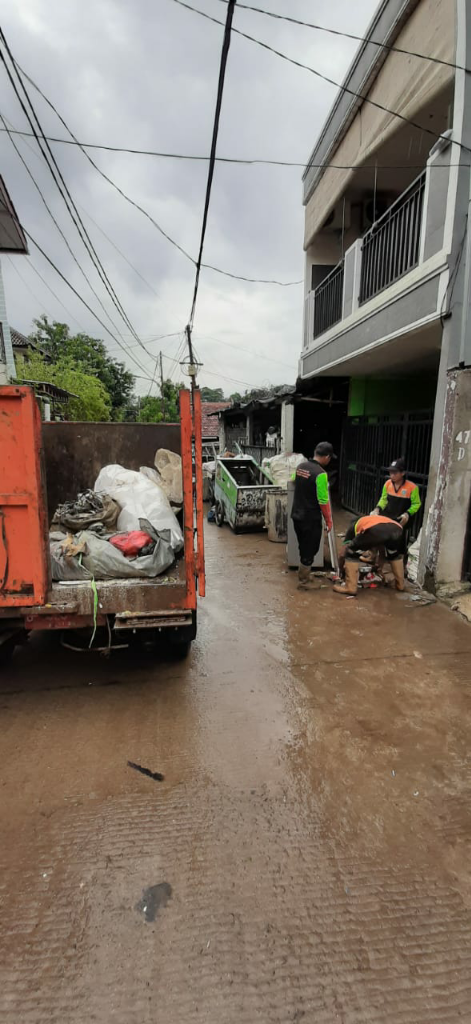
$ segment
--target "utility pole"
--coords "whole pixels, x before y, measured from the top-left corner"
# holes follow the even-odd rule
[[[162,350],[159,357],[160,367],[160,388],[161,392],[162,414],[162,419],[165,420],[165,401],[164,388],[163,369],[162,354]]]

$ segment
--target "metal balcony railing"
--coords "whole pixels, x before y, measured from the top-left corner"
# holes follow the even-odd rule
[[[424,171],[392,205],[381,218],[377,220],[363,238],[361,268],[360,294],[359,299],[361,305],[396,281],[418,264],[426,172]]]
[[[342,317],[343,296],[344,262],[343,259],[328,275],[315,290],[314,295],[314,339],[322,334],[335,324],[340,321]]]

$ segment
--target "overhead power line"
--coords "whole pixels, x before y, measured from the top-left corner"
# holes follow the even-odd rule
[[[433,56],[395,46],[363,36],[357,35],[315,23],[304,21],[291,16],[278,13],[254,6],[238,2],[238,8],[258,13],[269,17],[312,29],[324,33],[368,44],[387,51],[409,56],[425,61],[445,66],[457,70],[471,73],[471,69],[455,63]],[[228,0],[219,0],[226,5]]]
[[[48,204],[42,191],[22,154],[11,135],[7,126],[6,129],[9,135],[10,140],[17,154],[34,185],[48,214],[52,220],[63,240],[68,250],[84,279],[89,286],[92,292],[115,330],[119,331],[114,322],[107,312],[106,308],[73,250],[66,236]],[[6,125],[3,115],[0,114],[2,121]]]
[[[373,170],[379,165],[362,163],[352,164],[337,164],[329,162],[323,162],[317,163],[311,162],[306,165],[306,160],[293,161],[264,158],[245,158],[216,156],[215,163],[222,163],[246,166],[274,166],[292,168],[334,169],[343,170],[369,169]],[[209,162],[209,155],[184,154],[107,145],[108,144],[89,143],[47,135],[46,139],[51,142],[79,148],[83,150],[90,149],[95,149],[112,152],[194,162]],[[409,164],[380,164],[381,169],[386,170],[423,169],[423,163],[415,165]],[[9,122],[9,128],[0,128],[0,132],[4,131],[27,138],[34,138],[34,133],[12,128]],[[458,163],[453,163],[447,166],[456,167],[466,165]],[[431,169],[437,169],[437,165],[432,165]],[[100,168],[95,168],[101,173]]]
[[[43,284],[51,293],[56,300],[64,309],[70,318],[75,321],[80,330],[84,330],[73,314],[56,294],[31,261],[29,258],[27,264],[41,280]],[[23,276],[14,262],[11,257],[7,257],[11,266],[33,298],[40,309],[43,304],[43,300],[38,298],[38,297]],[[43,306],[44,312],[47,312]]]
[[[230,46],[232,22],[235,4],[235,0],[228,0],[227,13],[222,46],[215,109],[209,164],[199,250],[197,259],[193,297],[188,326],[188,339],[191,358],[191,340],[190,333],[193,327],[199,284],[203,253],[215,166],[215,160],[223,95],[227,61]]]
[[[433,136],[435,140],[441,139],[449,143],[449,139],[445,135],[436,132],[432,129],[415,121],[408,117],[372,99],[367,95],[359,93],[345,85],[338,82],[316,69],[293,58],[271,46],[267,43],[237,28],[233,28],[233,32],[270,52],[291,64],[309,72],[318,78],[334,86],[342,93],[346,93],[380,110],[421,131]],[[172,0],[177,4],[218,25],[224,25],[222,21],[194,7],[182,0]],[[467,152],[471,153],[471,148],[461,143],[456,143],[459,147]]]
[[[132,353],[123,342],[120,342],[116,336],[112,334],[109,329],[81,295],[69,281],[62,272],[55,264],[29,232],[25,228],[25,233],[32,243],[36,247],[43,257],[61,278],[97,321],[113,339],[116,343],[137,366],[145,373],[146,369]]]
[[[96,228],[108,242],[119,254],[131,268],[134,272],[153,293],[175,319],[180,319],[177,314],[172,311],[164,301],[155,288],[141,273],[128,257],[108,235],[85,208],[81,206],[82,212],[89,218]],[[12,123],[0,112],[0,119],[3,123],[5,127],[0,129],[7,132],[16,151],[38,191],[40,190],[29,168],[26,164],[20,150],[16,145],[11,135],[27,136],[34,137],[32,133],[21,132],[13,128]],[[41,158],[37,152],[25,138],[26,144],[37,160],[41,162]],[[101,301],[95,291],[94,293],[103,308]],[[40,192],[41,198],[46,206],[44,197]],[[82,273],[84,273],[80,265],[79,267]],[[120,336],[123,337],[123,332],[120,332]],[[92,285],[88,282],[93,291]]]
[[[0,49],[0,56],[15,94],[34,134],[37,143],[74,224],[110,297],[118,312],[138,341],[139,337],[127,315],[109,279],[82,220],[51,148],[45,137],[42,127],[17,65],[8,44],[3,31],[0,27],[0,39],[5,49],[28,106],[31,112],[31,116],[20,94],[12,73],[7,63],[4,53]],[[44,140],[45,146],[41,145]]]
[[[99,174],[128,202],[146,217],[166,240],[178,250],[196,267],[196,260],[178,243],[168,234],[148,211],[124,192],[95,162],[73,133],[54,105],[35,82],[20,68],[24,76],[42,97],[54,112],[74,141],[82,150],[87,159]],[[284,287],[302,284],[302,280],[287,282],[269,279],[253,278],[232,273],[210,264],[202,264],[206,269],[210,269],[224,276],[249,283],[270,284]]]

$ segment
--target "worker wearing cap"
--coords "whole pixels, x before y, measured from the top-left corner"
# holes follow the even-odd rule
[[[379,514],[399,522],[404,529],[403,538],[403,557],[407,554],[407,527],[412,517],[416,515],[421,506],[421,501],[417,485],[411,481],[406,479],[406,467],[404,459],[398,458],[392,462],[389,468],[390,479],[386,481],[380,498],[373,514]]]
[[[300,563],[298,576],[300,589],[308,588],[310,581],[310,571],[315,555],[319,548],[322,536],[322,517],[329,532],[332,528],[332,516],[329,497],[328,480],[326,469],[332,458],[336,458],[332,445],[328,442],[320,442],[316,447],[313,458],[302,462],[297,468],[294,476],[295,486],[291,516],[299,545]]]
[[[400,522],[404,528],[415,514],[416,515],[421,506],[421,501],[417,485],[411,481],[406,479],[406,468],[404,459],[400,458],[393,461],[389,468],[390,479],[385,482],[381,496],[374,512]]]
[[[357,594],[361,555],[363,551],[382,549],[391,566],[395,581],[396,589],[400,591],[404,590],[403,527],[397,522],[385,516],[374,514],[362,517],[352,523],[345,535],[345,543],[339,557],[339,570],[345,569],[345,583],[335,585],[333,590],[346,596],[353,596]]]

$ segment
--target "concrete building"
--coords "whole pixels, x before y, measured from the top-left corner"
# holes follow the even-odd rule
[[[405,455],[411,475],[419,484],[425,499],[419,575],[434,585],[471,578],[470,508],[471,458],[471,232],[467,214],[471,196],[471,75],[464,70],[471,67],[471,5],[464,0],[383,0],[357,53],[304,172],[305,238],[305,318],[298,379],[304,388],[348,384],[341,471],[343,497],[346,505],[364,513],[372,507],[390,459]]]
[[[27,242],[13,205],[2,178],[0,176],[0,253],[28,253]],[[9,378],[15,374],[15,368],[10,328],[8,322],[2,272],[0,262],[0,385],[8,382]]]

